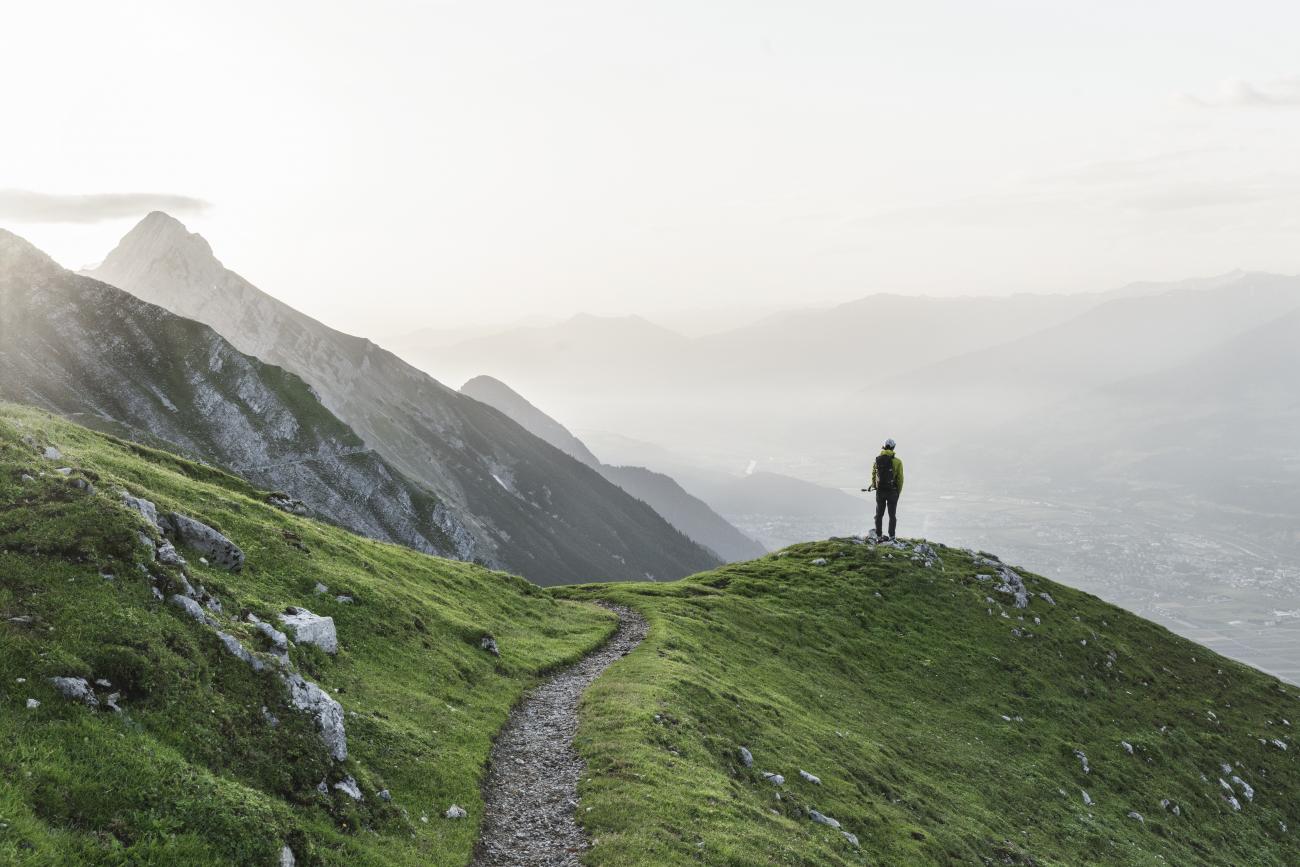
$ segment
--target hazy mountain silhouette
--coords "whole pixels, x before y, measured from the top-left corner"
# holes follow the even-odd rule
[[[562,425],[534,406],[507,385],[491,377],[481,376],[470,380],[461,389],[462,393],[495,407],[538,436],[597,470],[602,476],[649,505],[681,532],[727,561],[750,559],[765,553],[764,547],[739,531],[701,500],[688,493],[670,476],[636,466],[610,466],[601,463],[582,442]]]
[[[180,314],[208,324],[243,351],[298,374],[320,395],[321,402],[350,426],[385,459],[447,503],[471,537],[476,555],[544,583],[603,578],[675,577],[711,566],[717,559],[670,526],[657,513],[573,458],[546,444],[501,413],[451,390],[372,342],[331,329],[271,297],[226,268],[215,257],[206,241],[167,215],[155,211],[133,228],[92,274]]]

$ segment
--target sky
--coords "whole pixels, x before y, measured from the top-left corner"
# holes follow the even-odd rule
[[[31,240],[70,268],[96,262],[149,209],[167,210],[207,237],[224,263],[276,296],[337,327],[374,336],[532,317],[825,304],[882,291],[939,295],[1106,289],[1134,280],[1183,278],[1240,268],[1300,273],[1300,52],[1300,4],[1285,2],[915,2],[712,0],[496,2],[170,2],[11,3],[0,31],[0,69],[7,91],[0,122],[0,225]]]

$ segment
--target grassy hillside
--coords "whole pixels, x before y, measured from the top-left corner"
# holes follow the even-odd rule
[[[0,404],[0,864],[276,864],[287,843],[300,865],[465,864],[477,833],[480,774],[494,733],[521,692],[538,673],[580,656],[612,632],[612,617],[602,610],[553,598],[518,578],[368,540],[269,508],[264,493],[220,471],[106,437],[35,411]],[[151,562],[152,548],[137,536],[150,527],[119,499],[122,488],[216,527],[242,548],[247,559],[239,574],[206,567],[186,549],[191,581],[220,600],[223,613],[207,614],[267,667],[258,673],[223,647],[215,631],[152,595],[151,582],[168,594],[182,588],[180,569]],[[291,707],[263,638],[243,615],[251,612],[270,622],[290,604],[335,618],[341,649],[336,657],[302,643],[289,649],[293,668],[343,704],[349,757],[333,762],[312,719]],[[60,696],[50,677],[105,679],[96,710]],[[351,775],[360,786],[361,802],[331,787]],[[441,815],[453,802],[468,809],[469,820],[447,820]],[[499,640],[499,660],[479,646],[485,632]],[[40,456],[48,445],[63,453],[57,461]],[[105,706],[114,691],[120,714]]]
[[[839,865],[862,864],[1217,864],[1288,865],[1300,863],[1300,747],[1291,724],[1300,725],[1300,692],[1092,597],[1022,572],[1031,597],[1023,610],[999,586],[998,565],[970,552],[938,548],[938,562],[926,568],[912,551],[830,540],[661,585],[605,585],[565,589],[570,598],[616,600],[646,613],[652,632],[642,648],[596,683],[585,699],[578,747],[589,762],[581,817],[596,840],[588,864]],[[810,809],[832,818],[860,842],[809,818]],[[773,785],[760,772],[781,773],[785,784]],[[754,766],[744,767],[738,749],[750,749]],[[821,779],[820,786],[800,778],[800,768]]]

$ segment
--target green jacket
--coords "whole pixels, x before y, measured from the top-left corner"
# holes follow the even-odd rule
[[[893,467],[896,486],[897,491],[901,494],[903,487],[904,478],[903,471],[903,465],[900,459],[894,456],[894,451],[890,449],[882,449],[881,454],[893,457]],[[873,488],[878,486],[877,470],[874,462],[872,463],[871,484]]]

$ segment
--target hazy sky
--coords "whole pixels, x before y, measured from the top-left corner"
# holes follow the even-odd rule
[[[6,83],[0,140],[0,224],[31,239],[69,267],[97,261],[145,210],[163,207],[206,236],[225,263],[274,294],[342,328],[371,334],[581,310],[610,314],[688,307],[764,306],[848,299],[875,291],[951,293],[1081,289],[1245,268],[1300,272],[1300,4],[1289,2],[918,2],[703,0],[637,2],[103,2],[6,4],[0,36],[0,75]]]

